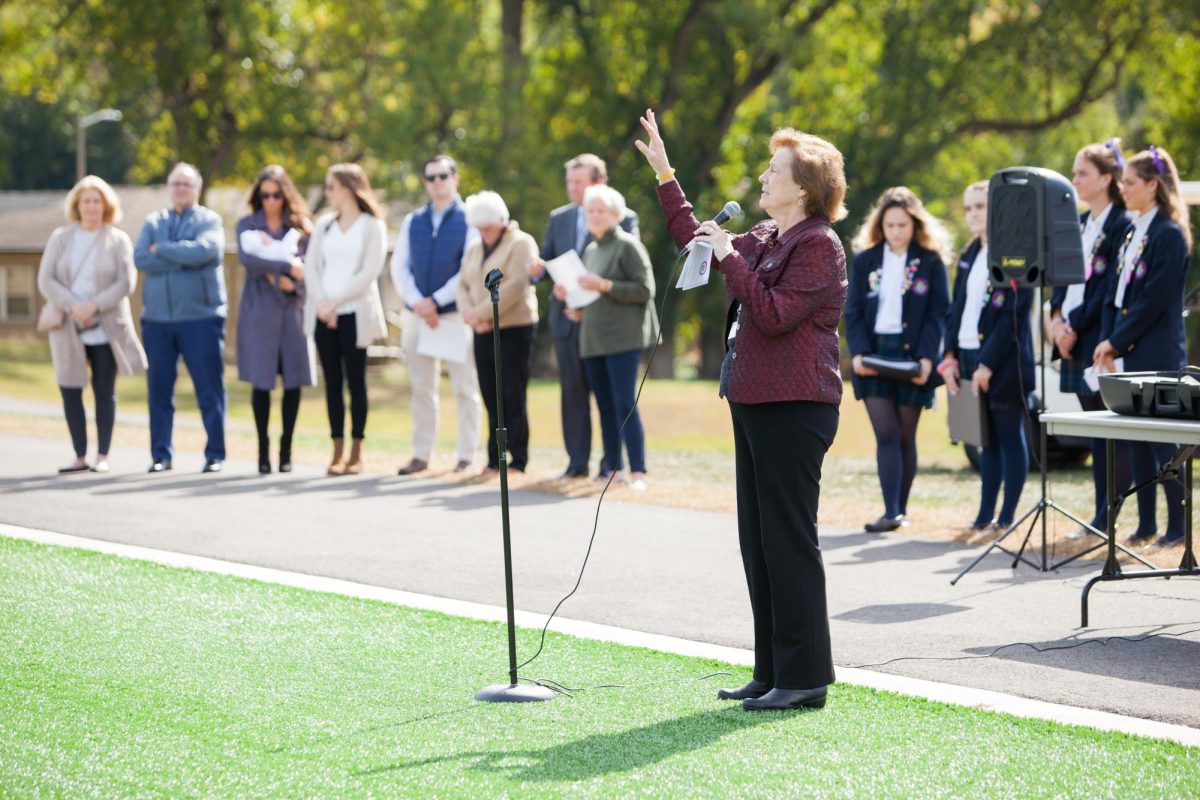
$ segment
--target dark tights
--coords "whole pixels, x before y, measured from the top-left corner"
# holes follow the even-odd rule
[[[922,409],[918,406],[901,405],[890,399],[879,397],[866,397],[865,402],[877,442],[876,453],[878,474],[885,506],[885,515],[891,519],[907,513],[907,502],[917,469],[916,433]]]
[[[98,455],[108,455],[115,421],[116,402],[115,383],[117,375],[117,365],[109,344],[85,346],[86,358],[92,369],[92,386],[96,408],[95,415],[98,439]],[[87,451],[87,424],[81,388],[60,387],[66,419],[77,458],[84,458]]]
[[[290,456],[292,439],[300,403],[301,391],[298,387],[284,390],[281,405],[283,421],[283,430],[280,442],[281,452]],[[251,401],[258,435],[259,449],[264,455],[269,445],[268,431],[270,412],[270,391],[256,388],[252,390]]]
[[[986,524],[992,520],[1001,484],[1004,484],[1004,497],[1000,513],[996,521],[1004,527],[1011,525],[1028,472],[1029,458],[1026,440],[1024,411],[1016,400],[1006,410],[988,409],[988,433],[990,445],[980,451],[982,485],[980,505],[975,524]]]

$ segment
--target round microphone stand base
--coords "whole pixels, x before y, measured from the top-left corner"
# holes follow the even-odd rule
[[[553,691],[543,686],[516,684],[493,684],[485,687],[477,692],[474,697],[475,700],[485,702],[508,703],[539,702],[552,699],[554,695]]]

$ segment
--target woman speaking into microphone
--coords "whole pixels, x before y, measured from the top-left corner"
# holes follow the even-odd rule
[[[838,324],[848,287],[844,250],[830,223],[845,217],[844,156],[830,142],[789,128],[776,131],[770,141],[770,162],[759,178],[762,188],[760,206],[770,219],[735,237],[712,222],[697,221],[672,169],[652,110],[640,120],[650,140],[635,142],[659,177],[658,195],[673,239],[681,247],[694,240],[712,245],[717,269],[725,276],[728,298],[726,321],[727,351],[721,370],[720,393],[729,402],[734,429],[739,537],[754,619],[755,663],[753,679],[742,688],[718,691],[721,699],[740,699],[747,710],[822,707],[834,678],[823,565],[818,539],[817,514],[822,463],[838,428],[842,383],[839,367]]]

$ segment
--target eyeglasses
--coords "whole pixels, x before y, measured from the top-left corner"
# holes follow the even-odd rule
[[[167,185],[171,188],[178,188],[183,187],[192,188],[196,185],[192,182],[188,181],[182,181],[176,180],[174,181],[168,181]]]
[[[444,181],[449,179],[452,175],[452,173],[442,173],[428,174],[424,176],[426,182]]]
[[[261,192],[260,197],[264,200],[283,200],[285,195],[281,192]]]

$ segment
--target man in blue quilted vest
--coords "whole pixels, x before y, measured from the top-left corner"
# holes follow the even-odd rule
[[[438,426],[440,373],[443,362],[453,384],[457,415],[457,473],[470,468],[478,440],[481,418],[481,405],[472,350],[472,338],[455,305],[459,276],[467,244],[479,236],[478,230],[467,224],[463,203],[458,191],[459,178],[455,160],[446,155],[436,155],[424,164],[424,182],[430,203],[406,215],[398,235],[391,264],[392,281],[405,304],[402,320],[402,344],[410,376],[413,408],[413,454],[409,463],[399,469],[399,475],[412,475],[429,467]],[[421,354],[421,349],[431,353],[432,328],[445,335],[446,328],[461,333],[466,348],[444,358]],[[426,329],[426,346],[422,346],[422,328]]]

